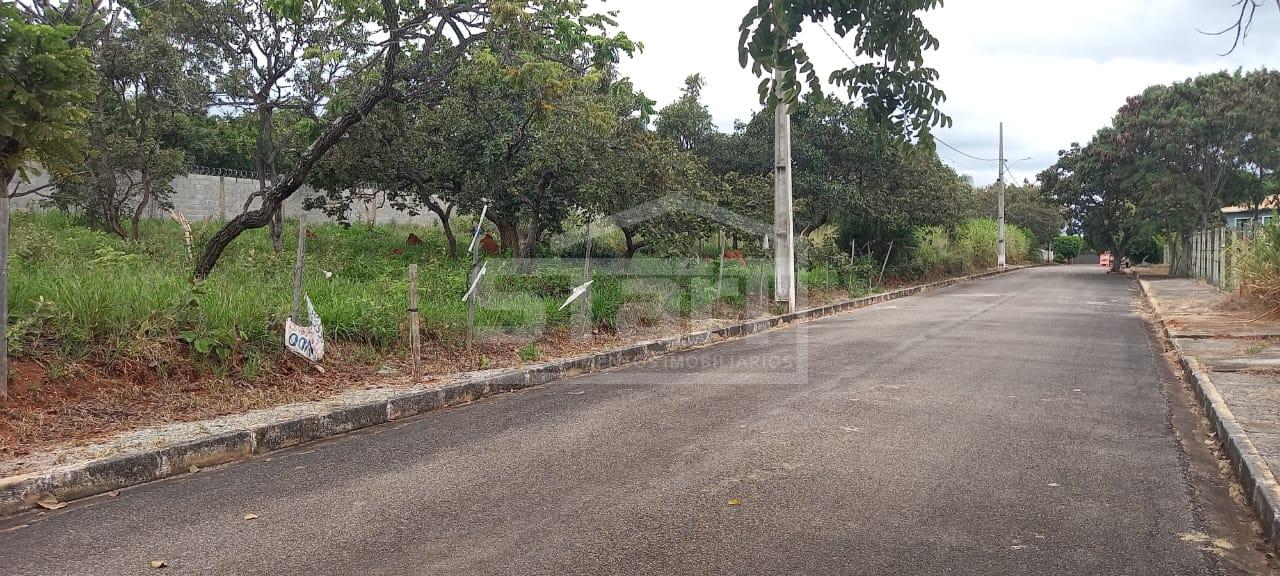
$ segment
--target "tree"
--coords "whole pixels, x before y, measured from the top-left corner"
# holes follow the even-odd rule
[[[870,0],[761,0],[745,14],[740,29],[739,55],[741,67],[750,67],[758,77],[779,70],[781,79],[766,78],[759,86],[762,101],[772,106],[776,101],[795,102],[802,91],[800,80],[802,74],[810,92],[821,92],[821,83],[803,45],[794,41],[806,22],[811,22],[820,27],[830,21],[838,37],[847,38],[852,32],[854,54],[869,61],[851,68],[837,69],[828,77],[831,83],[846,89],[850,97],[862,100],[873,122],[889,125],[891,133],[905,135],[927,134],[932,125],[950,126],[951,119],[935,108],[946,96],[933,84],[939,76],[936,70],[923,66],[923,52],[939,47],[939,41],[925,27],[918,14],[941,5],[941,0],[904,0],[896,2],[882,2]]]
[[[81,25],[95,17],[94,12],[77,3],[69,3],[62,13],[40,4],[23,12],[14,4],[0,4],[0,182],[8,195],[10,183],[17,177],[25,178],[29,160],[39,160],[45,169],[56,171],[66,167],[79,154],[82,140],[79,127],[88,114],[86,107],[94,96],[93,71],[89,61],[90,51],[82,45],[85,36]]]
[[[376,194],[381,193],[392,207],[417,215],[424,208],[437,215],[447,242],[447,254],[451,259],[458,256],[457,239],[451,227],[458,197],[463,193],[463,182],[466,159],[455,153],[450,141],[450,127],[440,125],[433,111],[426,106],[388,102],[378,108],[349,134],[316,168],[308,180],[325,195],[309,199],[304,205],[309,209],[318,208],[345,221],[355,200],[373,201]]]
[[[285,110],[314,122],[328,99],[328,87],[362,56],[365,39],[360,37],[359,22],[349,17],[339,6],[320,0],[298,0],[290,3],[273,0],[207,0],[199,4],[198,13],[201,25],[191,31],[192,36],[211,43],[219,55],[213,67],[218,106],[250,109],[258,122],[253,160],[261,189],[246,201],[245,209],[280,177],[283,150],[297,134],[297,129],[280,132],[276,114]],[[282,213],[277,208],[268,223],[276,254],[282,250]]]
[[[546,232],[556,230],[569,211],[581,204],[580,193],[591,178],[613,167],[600,161],[621,121],[618,103],[640,100],[628,82],[615,81],[613,66],[621,53],[632,53],[637,46],[624,35],[608,32],[615,22],[606,15],[583,15],[585,2],[569,1],[545,4],[537,14],[538,29],[556,29],[554,36],[520,30],[477,43],[452,75],[447,88],[438,100],[409,102],[375,118],[397,120],[354,133],[338,150],[354,162],[369,162],[379,170],[359,170],[359,174],[381,173],[364,183],[387,191],[394,205],[429,208],[447,222],[452,209],[463,209],[478,214],[487,205],[487,217],[497,226],[503,247],[527,261]],[[343,192],[357,186],[321,181],[335,210],[351,199]]]
[[[93,43],[92,58],[98,81],[97,99],[85,127],[86,139],[91,146],[72,174],[55,174],[56,190],[50,202],[64,208],[76,207],[87,217],[123,238],[139,239],[140,221],[149,205],[166,206],[173,178],[186,172],[187,157],[182,150],[164,143],[164,133],[171,131],[174,113],[199,111],[208,99],[202,73],[190,65],[192,58],[172,39],[175,20],[169,12],[131,4],[113,10]]]
[[[196,166],[250,172],[255,170],[254,159],[257,132],[256,123],[251,116],[233,116],[213,115],[200,111],[187,113],[178,112],[171,116],[169,130],[164,136],[165,144],[183,150],[190,158],[191,163]]]
[[[1243,205],[1249,207],[1251,216],[1255,221],[1259,218],[1262,205],[1273,193],[1269,188],[1267,180],[1248,168],[1229,173],[1224,184],[1223,197],[1224,204],[1233,205]]]
[[[378,68],[378,74],[372,83],[340,102],[331,102],[332,114],[315,140],[299,154],[296,164],[263,194],[261,207],[238,214],[208,240],[195,268],[195,276],[202,279],[211,272],[226,247],[244,231],[266,226],[279,210],[283,203],[300,188],[313,168],[347,133],[382,102],[392,97],[409,100],[440,97],[444,83],[473,44],[484,37],[492,24],[525,23],[531,15],[505,3],[494,5],[487,1],[457,0],[428,4],[402,3],[398,0],[381,0],[376,4],[369,2],[345,2],[339,5],[345,18],[361,24],[367,38],[380,38],[377,51],[366,59],[368,68]],[[411,44],[411,51],[405,52],[406,44]]]
[[[677,145],[676,141],[647,130],[638,122],[623,122],[605,147],[605,154],[600,163],[604,168],[589,177],[580,193],[580,204],[591,214],[609,217],[622,231],[624,239],[624,258],[632,258],[640,251],[663,254],[687,254],[688,247],[718,230],[734,234],[731,223],[708,220],[708,215],[696,209],[714,206],[717,200],[727,196],[724,182],[712,175],[703,159]]]
[[[1062,206],[1044,193],[1040,185],[1028,182],[1010,184],[1006,186],[1005,197],[1006,219],[1008,223],[1020,226],[1028,230],[1037,244],[1042,246],[1059,236],[1065,223]],[[995,184],[975,189],[965,208],[965,216],[969,218],[995,218],[998,204],[998,188]]]
[[[619,120],[611,98],[609,70],[591,65],[593,49],[585,44],[574,48],[561,59],[517,53],[507,56],[497,51],[482,51],[455,78],[456,96],[445,99],[439,108],[462,135],[457,150],[469,156],[466,185],[470,202],[489,204],[488,216],[497,226],[505,247],[511,247],[518,259],[529,259],[546,231],[555,231],[576,202],[584,184],[593,174],[610,168],[602,163],[605,153],[601,146],[617,131]],[[564,65],[563,61],[586,63],[578,66]]]
[[[841,226],[840,243],[847,247],[852,238],[862,245],[886,249],[889,242],[906,238],[914,225],[954,226],[960,216],[962,194],[967,194],[968,186],[959,175],[939,161],[931,146],[899,143],[886,127],[873,121],[866,109],[827,95],[810,93],[791,110],[795,222],[802,235],[834,222]],[[733,173],[764,178],[773,173],[772,135],[774,110],[764,108],[711,152],[711,166],[717,174]],[[759,217],[772,219],[771,199],[767,200]]]
[[[1150,233],[1150,221],[1142,218],[1139,210],[1144,184],[1144,173],[1133,153],[1134,149],[1122,135],[1111,127],[1099,131],[1086,147],[1074,142],[1071,148],[1060,152],[1058,162],[1038,175],[1045,193],[1067,209],[1069,216],[1069,228],[1073,231],[1083,232],[1087,243],[1097,250],[1113,252],[1113,270],[1118,272],[1121,259],[1128,254],[1129,247],[1140,237]]]
[[[1185,274],[1190,270],[1181,255],[1189,253],[1192,232],[1219,223],[1228,183],[1252,163],[1270,163],[1274,155],[1257,144],[1273,142],[1271,135],[1277,130],[1275,102],[1280,98],[1280,74],[1262,69],[1248,74],[1222,72],[1200,76],[1167,86],[1153,86],[1129,101],[1120,111],[1113,122],[1120,141],[1132,146],[1136,164],[1150,185],[1141,205],[1146,218],[1160,223],[1181,240],[1170,267],[1173,274]]]
[[[680,98],[660,110],[655,128],[658,135],[674,140],[681,149],[697,151],[709,145],[717,130],[706,105],[701,102],[701,92],[706,84],[700,73],[687,76]]]

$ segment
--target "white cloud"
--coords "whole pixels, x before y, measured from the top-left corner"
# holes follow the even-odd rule
[[[998,123],[1004,121],[1008,158],[1033,157],[1011,167],[1016,178],[1033,178],[1037,172],[1056,161],[1056,152],[1074,141],[1086,141],[1130,97],[1152,84],[1168,83],[1216,70],[1280,66],[1280,11],[1269,5],[1259,13],[1253,32],[1244,45],[1228,56],[1218,56],[1230,46],[1230,38],[1208,36],[1197,31],[1221,29],[1234,19],[1233,0],[1076,0],[1068,3],[1039,0],[948,1],[945,7],[925,15],[929,28],[943,43],[939,50],[926,55],[926,63],[941,72],[940,86],[949,96],[942,109],[954,119],[953,128],[936,133],[944,141],[982,158],[996,156]],[[703,97],[721,129],[727,130],[759,108],[756,76],[738,66],[738,26],[751,0],[595,0],[597,10],[618,10],[621,29],[645,45],[645,51],[622,65],[623,72],[660,105],[675,99],[686,75],[700,71],[708,81]],[[822,32],[809,25],[800,38],[824,74],[848,61]],[[995,163],[971,160],[940,146],[939,156],[981,185],[995,180]]]

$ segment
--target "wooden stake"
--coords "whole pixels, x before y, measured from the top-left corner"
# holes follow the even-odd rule
[[[417,282],[418,274],[418,264],[410,264],[408,269],[409,279],[409,307],[410,341],[412,353],[413,374],[414,382],[421,381],[421,351],[418,288]]]
[[[716,290],[717,298],[720,298],[722,294],[722,288],[723,270],[725,262],[725,246],[723,232],[719,232],[718,236],[719,248],[719,257]]]
[[[883,279],[884,274],[887,267],[887,263],[889,259],[894,245],[894,241],[891,241],[889,244],[879,277],[877,281],[877,285],[882,285]]]
[[[295,324],[302,325],[300,318],[300,307],[302,301],[306,235],[306,215],[303,211],[299,216],[296,263],[295,267],[293,299],[292,304],[292,319]]]

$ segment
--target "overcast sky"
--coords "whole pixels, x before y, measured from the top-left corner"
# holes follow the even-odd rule
[[[1074,141],[1084,142],[1113,115],[1127,96],[1139,93],[1146,87],[1221,69],[1280,67],[1280,13],[1272,4],[1260,11],[1251,37],[1230,56],[1219,56],[1230,47],[1230,38],[1202,35],[1196,29],[1217,30],[1234,21],[1233,0],[951,0],[941,9],[925,14],[927,26],[941,40],[941,49],[926,54],[926,64],[939,70],[947,100],[941,108],[955,120],[953,128],[935,132],[941,140],[978,157],[995,158],[999,122],[1004,121],[1007,158],[1032,158],[1011,164],[1011,174],[1018,179],[1034,179],[1036,173],[1055,162],[1058,152]],[[621,29],[645,45],[645,51],[622,65],[623,72],[661,106],[676,98],[685,76],[701,72],[708,82],[703,97],[721,130],[730,131],[735,120],[745,120],[759,107],[756,86],[759,80],[737,64],[737,28],[752,0],[594,0],[597,9],[618,10]],[[823,76],[848,62],[823,33],[810,24],[800,37]],[[995,181],[996,163],[972,160],[939,145],[939,156],[980,185]]]

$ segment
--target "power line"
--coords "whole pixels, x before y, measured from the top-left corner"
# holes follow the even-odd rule
[[[984,158],[978,157],[963,151],[934,136],[934,140],[942,144],[946,147],[960,154],[975,160],[989,162],[1000,162],[996,159]]]
[[[848,53],[835,39],[829,31],[819,22],[818,26],[828,38],[839,50],[846,58],[850,63],[856,66],[857,65],[853,58]]]
[[[845,49],[841,46],[827,29],[819,23],[819,28],[831,42],[845,57],[850,63],[856,66],[857,64]],[[982,158],[963,151],[934,136],[934,140],[942,144],[953,151],[972,159],[987,162],[999,162],[999,159]],[[1009,171],[1007,160],[1005,163],[1006,171]]]
[[[1014,180],[1014,184],[1017,185],[1018,178],[1012,173],[1008,160],[1004,162],[1005,169],[1005,173],[1009,176]]]

